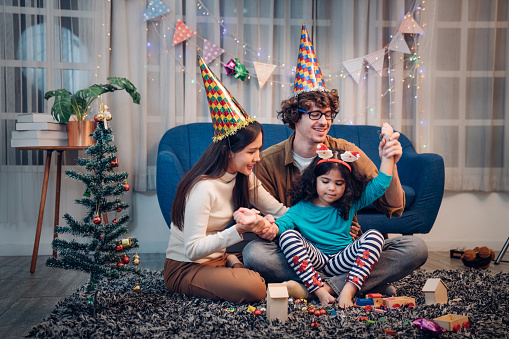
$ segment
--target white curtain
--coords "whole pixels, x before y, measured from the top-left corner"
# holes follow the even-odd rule
[[[51,106],[44,98],[44,93],[51,89],[65,88],[73,92],[95,83],[105,83],[109,72],[109,55],[110,2],[93,0],[71,1],[50,0],[42,1],[29,1],[1,0],[0,5],[0,191],[0,226],[3,237],[14,238],[22,234],[25,229],[34,230],[37,221],[46,154],[42,151],[23,151],[10,147],[12,132],[15,128],[16,116],[21,113],[49,113]],[[71,212],[77,208],[73,201],[83,193],[83,186],[72,180],[62,180],[62,190],[60,210],[64,212]],[[43,227],[52,227],[55,191],[56,155],[54,151],[50,173],[50,179],[46,201],[46,210]],[[78,156],[84,156],[84,152],[66,151],[63,158],[64,170],[73,164]],[[21,240],[28,244],[33,243],[33,238]],[[43,236],[51,233],[43,231]]]
[[[507,74],[509,5],[505,0],[464,0],[448,1],[426,0],[312,0],[156,0],[171,10],[147,21],[143,17],[149,2],[145,0],[81,1],[44,1],[33,5],[4,0],[0,10],[0,138],[1,142],[0,185],[0,222],[13,225],[19,222],[36,219],[42,178],[43,155],[39,152],[21,152],[8,146],[16,114],[23,112],[49,112],[50,107],[41,97],[46,90],[63,87],[74,89],[105,81],[106,76],[128,77],[141,93],[141,105],[134,105],[126,93],[118,92],[105,97],[114,117],[112,121],[121,169],[130,173],[129,181],[135,192],[154,191],[157,148],[160,138],[167,129],[185,123],[211,121],[197,61],[205,39],[224,49],[225,53],[208,64],[249,113],[263,123],[282,123],[275,117],[280,101],[291,94],[302,22],[306,23],[327,87],[339,89],[341,103],[340,124],[379,124],[387,120],[412,140],[418,152],[440,153],[446,162],[446,189],[465,191],[509,191],[508,103],[509,87]],[[408,12],[425,31],[424,35],[404,34],[404,41],[411,54],[387,49]],[[244,81],[227,75],[223,64],[238,57],[251,75]],[[173,45],[173,36],[179,19],[197,33],[186,41]],[[259,85],[254,66],[254,61],[275,65],[275,70],[263,86]],[[385,48],[384,65],[380,75],[363,58]],[[364,61],[356,82],[344,64],[358,58]],[[67,44],[76,32],[79,26],[78,53]]]

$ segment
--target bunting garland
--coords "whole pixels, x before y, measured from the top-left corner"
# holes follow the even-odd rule
[[[170,12],[170,10],[167,6],[162,3],[162,0],[150,0],[147,7],[146,11],[144,14],[144,20],[147,21],[164,14]]]
[[[259,86],[261,89],[275,69],[277,65],[267,64],[268,63],[253,62],[256,74],[257,74]]]
[[[173,46],[186,40],[196,34],[196,32],[190,28],[183,22],[179,19],[178,18],[173,40]]]
[[[369,54],[364,57],[367,62],[372,66],[379,75],[380,76],[382,76],[383,66],[384,63],[385,49],[382,49],[378,51],[371,54]]]
[[[405,17],[403,21],[400,25],[398,29],[400,31],[403,33],[416,34],[424,34],[424,31],[420,26],[414,19],[410,12],[408,12]]]
[[[225,50],[221,48],[206,39],[204,39],[203,48],[203,59],[206,64],[211,63],[209,62],[221,55],[224,51]]]
[[[343,62],[344,67],[345,67],[350,75],[356,82],[358,84],[360,80],[360,74],[362,70],[363,64],[363,57],[353,59]]]
[[[397,52],[401,52],[407,54],[411,54],[402,32],[398,31],[393,38],[391,42],[388,47],[389,50],[392,50]]]

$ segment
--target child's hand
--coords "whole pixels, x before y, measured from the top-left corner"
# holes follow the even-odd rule
[[[394,131],[392,127],[387,123],[383,123],[381,131],[381,133],[387,142],[389,141]]]
[[[274,239],[277,235],[279,231],[278,227],[275,223],[273,216],[269,214],[264,217],[265,221],[266,227],[261,230],[261,231],[256,233],[260,238],[265,239],[270,241]]]

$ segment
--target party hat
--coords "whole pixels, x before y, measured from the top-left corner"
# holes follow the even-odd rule
[[[214,129],[214,134],[213,141],[216,142],[236,133],[240,129],[256,120],[250,117],[217,77],[210,69],[198,54],[200,68],[203,79]]]
[[[321,70],[317,61],[313,46],[309,38],[307,30],[303,22],[301,34],[298,59],[293,97],[303,92],[312,91],[327,91],[325,83],[322,76]]]

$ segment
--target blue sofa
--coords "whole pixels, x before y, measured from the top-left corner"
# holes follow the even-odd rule
[[[428,233],[431,229],[437,216],[444,192],[444,179],[445,175],[443,158],[436,154],[417,154],[409,139],[402,134],[399,139],[403,148],[403,155],[398,163],[398,171],[401,182],[406,195],[406,203],[404,211],[401,217],[386,218],[385,214],[378,212],[372,204],[358,212],[358,220],[363,230],[374,228],[385,234],[392,233],[403,234]],[[213,134],[213,128],[211,123],[194,123],[175,127],[167,131],[162,138],[158,147],[156,181],[158,202],[168,227],[171,223],[171,208],[177,185],[183,176],[197,161],[211,142]],[[378,168],[381,162],[378,155],[379,133],[381,127],[375,126],[339,125],[333,125],[329,131],[330,136],[346,139],[361,148]],[[282,124],[263,124],[264,132],[264,148],[271,146],[289,137],[292,132],[288,127]]]

